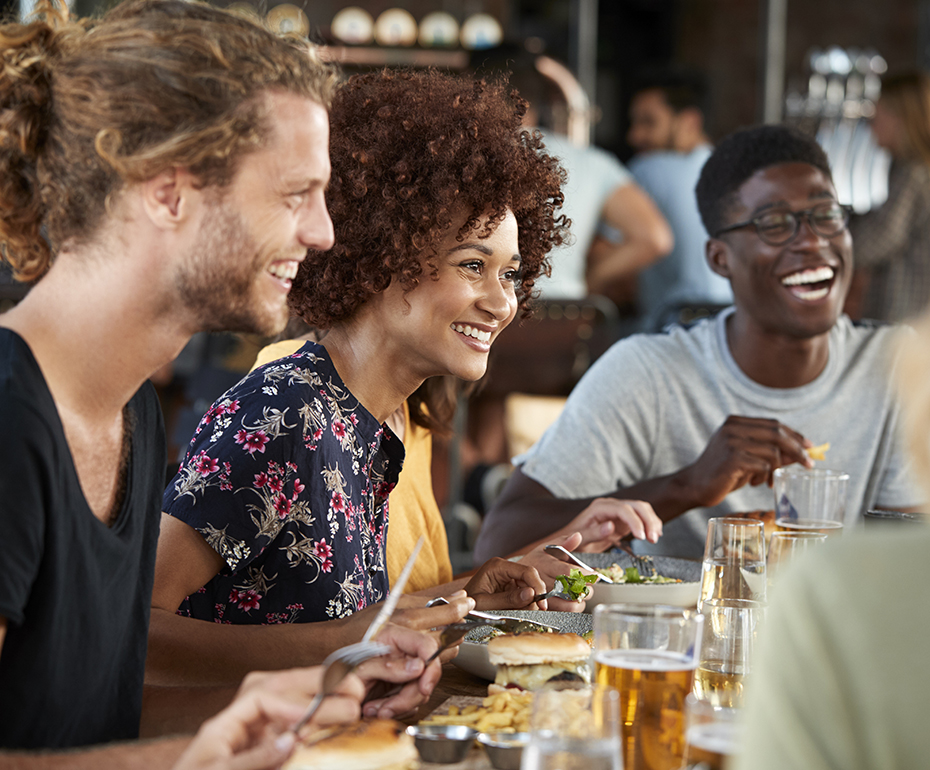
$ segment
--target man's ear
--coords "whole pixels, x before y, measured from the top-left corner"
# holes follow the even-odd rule
[[[705,254],[706,260],[711,270],[715,273],[725,278],[730,279],[729,260],[731,256],[731,252],[728,246],[721,240],[714,238],[709,238],[705,245]]]
[[[195,185],[196,180],[190,172],[183,168],[176,167],[166,170],[141,184],[142,201],[145,212],[155,226],[164,229],[175,229],[190,217],[195,204],[195,199],[199,199],[200,192]]]

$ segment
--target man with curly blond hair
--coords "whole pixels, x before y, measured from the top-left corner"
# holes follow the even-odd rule
[[[0,26],[0,209],[0,253],[20,279],[34,282],[27,297],[0,318],[0,500],[0,749],[60,749],[135,738],[142,727],[150,732],[158,698],[142,700],[148,621],[165,461],[165,439],[157,398],[146,378],[173,358],[195,332],[218,329],[271,334],[285,325],[290,282],[309,248],[326,250],[334,239],[323,195],[329,176],[327,110],[335,75],[316,60],[309,46],[277,37],[255,23],[205,5],[177,0],[130,0],[98,20],[72,21],[59,5],[41,2],[37,21]],[[169,741],[140,747],[127,744],[69,757],[69,767],[168,766],[187,742]],[[0,752],[0,767],[35,768],[61,765],[54,755],[10,756]],[[197,703],[174,693],[173,717]],[[287,752],[277,751],[265,763],[278,764]]]

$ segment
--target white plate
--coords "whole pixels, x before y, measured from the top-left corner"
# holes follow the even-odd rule
[[[452,661],[458,668],[492,682],[496,676],[496,666],[489,662],[486,642],[490,627],[480,627],[470,632],[460,646],[458,655]],[[550,611],[498,611],[490,614],[519,618],[546,624],[557,628],[561,631],[582,634],[593,629],[593,618],[590,614]]]
[[[463,641],[459,648],[459,652],[452,662],[459,668],[477,677],[491,681],[496,678],[496,666],[489,662],[487,650],[487,645],[473,642]]]
[[[586,611],[590,611],[599,604],[613,603],[661,604],[683,607],[695,607],[699,598],[701,583],[701,566],[700,562],[672,557],[654,555],[653,560],[658,574],[681,579],[682,583],[648,584],[611,584],[600,582],[593,584],[593,593],[586,603]],[[609,552],[600,554],[584,553],[577,556],[594,568],[603,568],[615,563],[623,567],[632,566],[632,561],[629,555],[623,552]]]

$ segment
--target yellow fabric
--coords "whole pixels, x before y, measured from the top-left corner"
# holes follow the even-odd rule
[[[410,422],[408,405],[404,402],[405,435],[404,439],[405,459],[398,483],[389,497],[389,519],[387,549],[387,567],[391,585],[395,582],[421,533],[425,540],[404,592],[411,593],[451,581],[453,575],[444,523],[433,493],[431,471],[431,435],[428,430]],[[304,340],[285,340],[265,347],[259,352],[253,368],[296,352],[304,344]]]
[[[426,538],[406,588],[406,594],[451,581],[453,577],[446,531],[432,488],[431,467],[432,438],[428,430],[411,422],[406,401],[404,405],[405,431],[404,444],[406,452],[404,464],[398,483],[389,498],[389,519],[387,553],[388,572],[392,585],[399,575],[420,534]]]
[[[304,345],[306,340],[294,339],[280,341],[266,346],[259,351],[252,367],[253,369],[277,359],[287,356],[297,351]]]

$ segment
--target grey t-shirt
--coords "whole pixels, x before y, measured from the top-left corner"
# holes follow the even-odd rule
[[[600,358],[576,386],[558,420],[526,454],[514,459],[524,473],[560,498],[583,498],[607,494],[641,481],[675,472],[698,459],[711,437],[729,415],[777,419],[815,443],[831,442],[826,461],[820,465],[850,473],[846,516],[847,525],[861,520],[862,512],[873,506],[898,507],[919,505],[923,497],[908,476],[904,452],[898,436],[899,413],[892,386],[894,340],[900,327],[855,325],[844,315],[830,332],[830,356],[824,371],[810,384],[794,389],[772,389],[753,382],[739,369],[726,344],[725,323],[733,308],[690,328],[673,327],[667,334],[637,335],[618,342]],[[771,488],[763,485],[738,489],[715,507],[694,509],[667,523],[658,545],[638,544],[646,552],[701,558],[708,517],[775,507]]]

